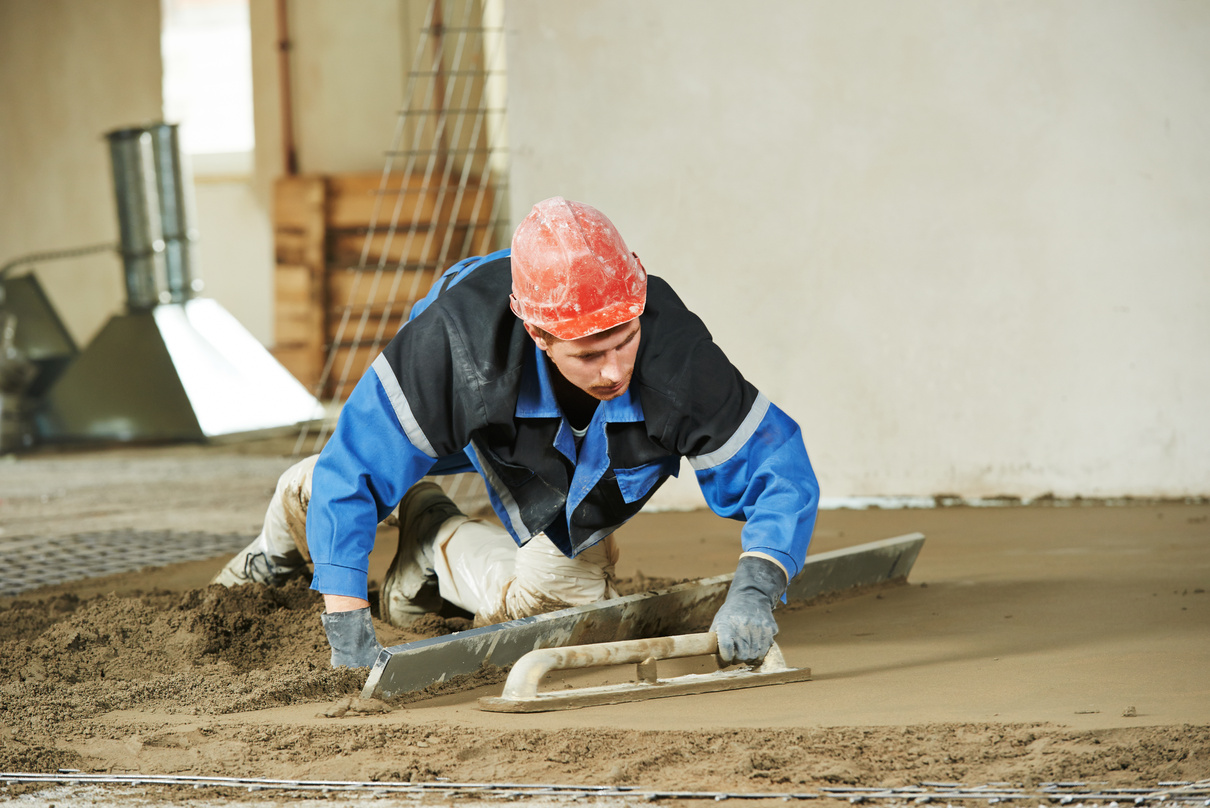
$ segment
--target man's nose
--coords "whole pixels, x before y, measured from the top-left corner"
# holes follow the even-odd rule
[[[609,351],[606,354],[602,369],[602,375],[605,380],[612,384],[616,384],[622,377],[620,363],[620,359],[617,351]]]

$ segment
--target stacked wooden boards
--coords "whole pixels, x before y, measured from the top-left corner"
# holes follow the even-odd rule
[[[425,294],[440,271],[464,257],[497,250],[497,202],[493,188],[473,182],[459,183],[438,172],[438,176],[373,173],[292,176],[279,179],[275,187],[274,212],[275,271],[275,357],[309,388],[326,398],[344,398],[376,355],[404,321],[413,303]]]

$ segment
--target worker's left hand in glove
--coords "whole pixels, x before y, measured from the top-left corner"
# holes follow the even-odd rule
[[[778,630],[772,611],[786,590],[788,583],[786,574],[779,565],[767,559],[756,556],[742,556],[740,560],[723,606],[717,612],[710,628],[717,636],[719,658],[725,664],[756,664],[765,657]]]
[[[369,606],[360,609],[322,614],[321,618],[331,649],[331,666],[334,668],[342,666],[351,667],[368,667],[373,665],[382,649],[375,636]]]

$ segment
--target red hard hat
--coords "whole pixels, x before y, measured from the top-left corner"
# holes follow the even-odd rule
[[[634,253],[630,252],[616,228],[604,214],[590,206],[556,197],[539,202],[513,233],[511,254],[512,280],[511,310],[520,318],[562,340],[572,340],[600,332],[635,319],[645,310],[646,274]]]

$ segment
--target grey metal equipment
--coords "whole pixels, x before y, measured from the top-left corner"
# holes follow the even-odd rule
[[[196,273],[196,210],[192,186],[180,146],[179,128],[176,124],[156,123],[147,128],[151,140],[164,248],[166,295],[161,291],[160,302],[184,303],[203,290],[203,283]]]
[[[220,303],[196,296],[202,285],[195,274],[192,187],[180,155],[176,124],[156,123],[145,127],[121,129],[108,133],[127,297],[126,312],[112,317],[83,352],[59,376],[45,394],[36,419],[39,437],[47,441],[102,440],[206,440],[293,427],[323,418],[323,407]]]
[[[37,374],[37,368],[15,346],[15,335],[16,317],[0,308],[0,454],[27,447],[33,443],[33,432],[28,420],[24,396]]]
[[[104,530],[62,536],[4,535],[4,564],[0,565],[0,597],[10,597],[39,587],[139,570],[147,566],[149,558],[155,558],[158,565],[208,559],[236,552],[248,543],[247,535],[242,533],[217,534],[168,530],[137,531],[129,530]]]
[[[127,128],[113,131],[107,134],[113,176],[128,309],[134,311],[148,310],[160,303],[171,301],[166,292],[167,276],[159,192],[156,183],[156,168],[151,132],[145,129]]]
[[[80,352],[34,273],[5,278],[0,272],[0,287],[3,291],[0,311],[7,311],[17,319],[13,342],[16,350],[37,367],[38,372],[26,393],[28,399],[36,401]]]
[[[35,442],[33,415],[37,401],[66,365],[79,351],[32,272],[13,277],[14,270],[42,260],[56,260],[112,249],[114,245],[104,244],[64,251],[45,252],[22,256],[0,266],[0,454],[28,448]]]
[[[726,596],[732,575],[727,574],[651,591],[396,646],[384,649],[372,668],[361,695],[365,698],[386,698],[423,689],[454,676],[475,673],[484,665],[509,666],[534,649],[677,635],[698,631],[708,625]],[[790,583],[786,600],[794,601],[900,579],[906,579],[926,538],[920,532],[897,537],[809,556],[801,574]]]

